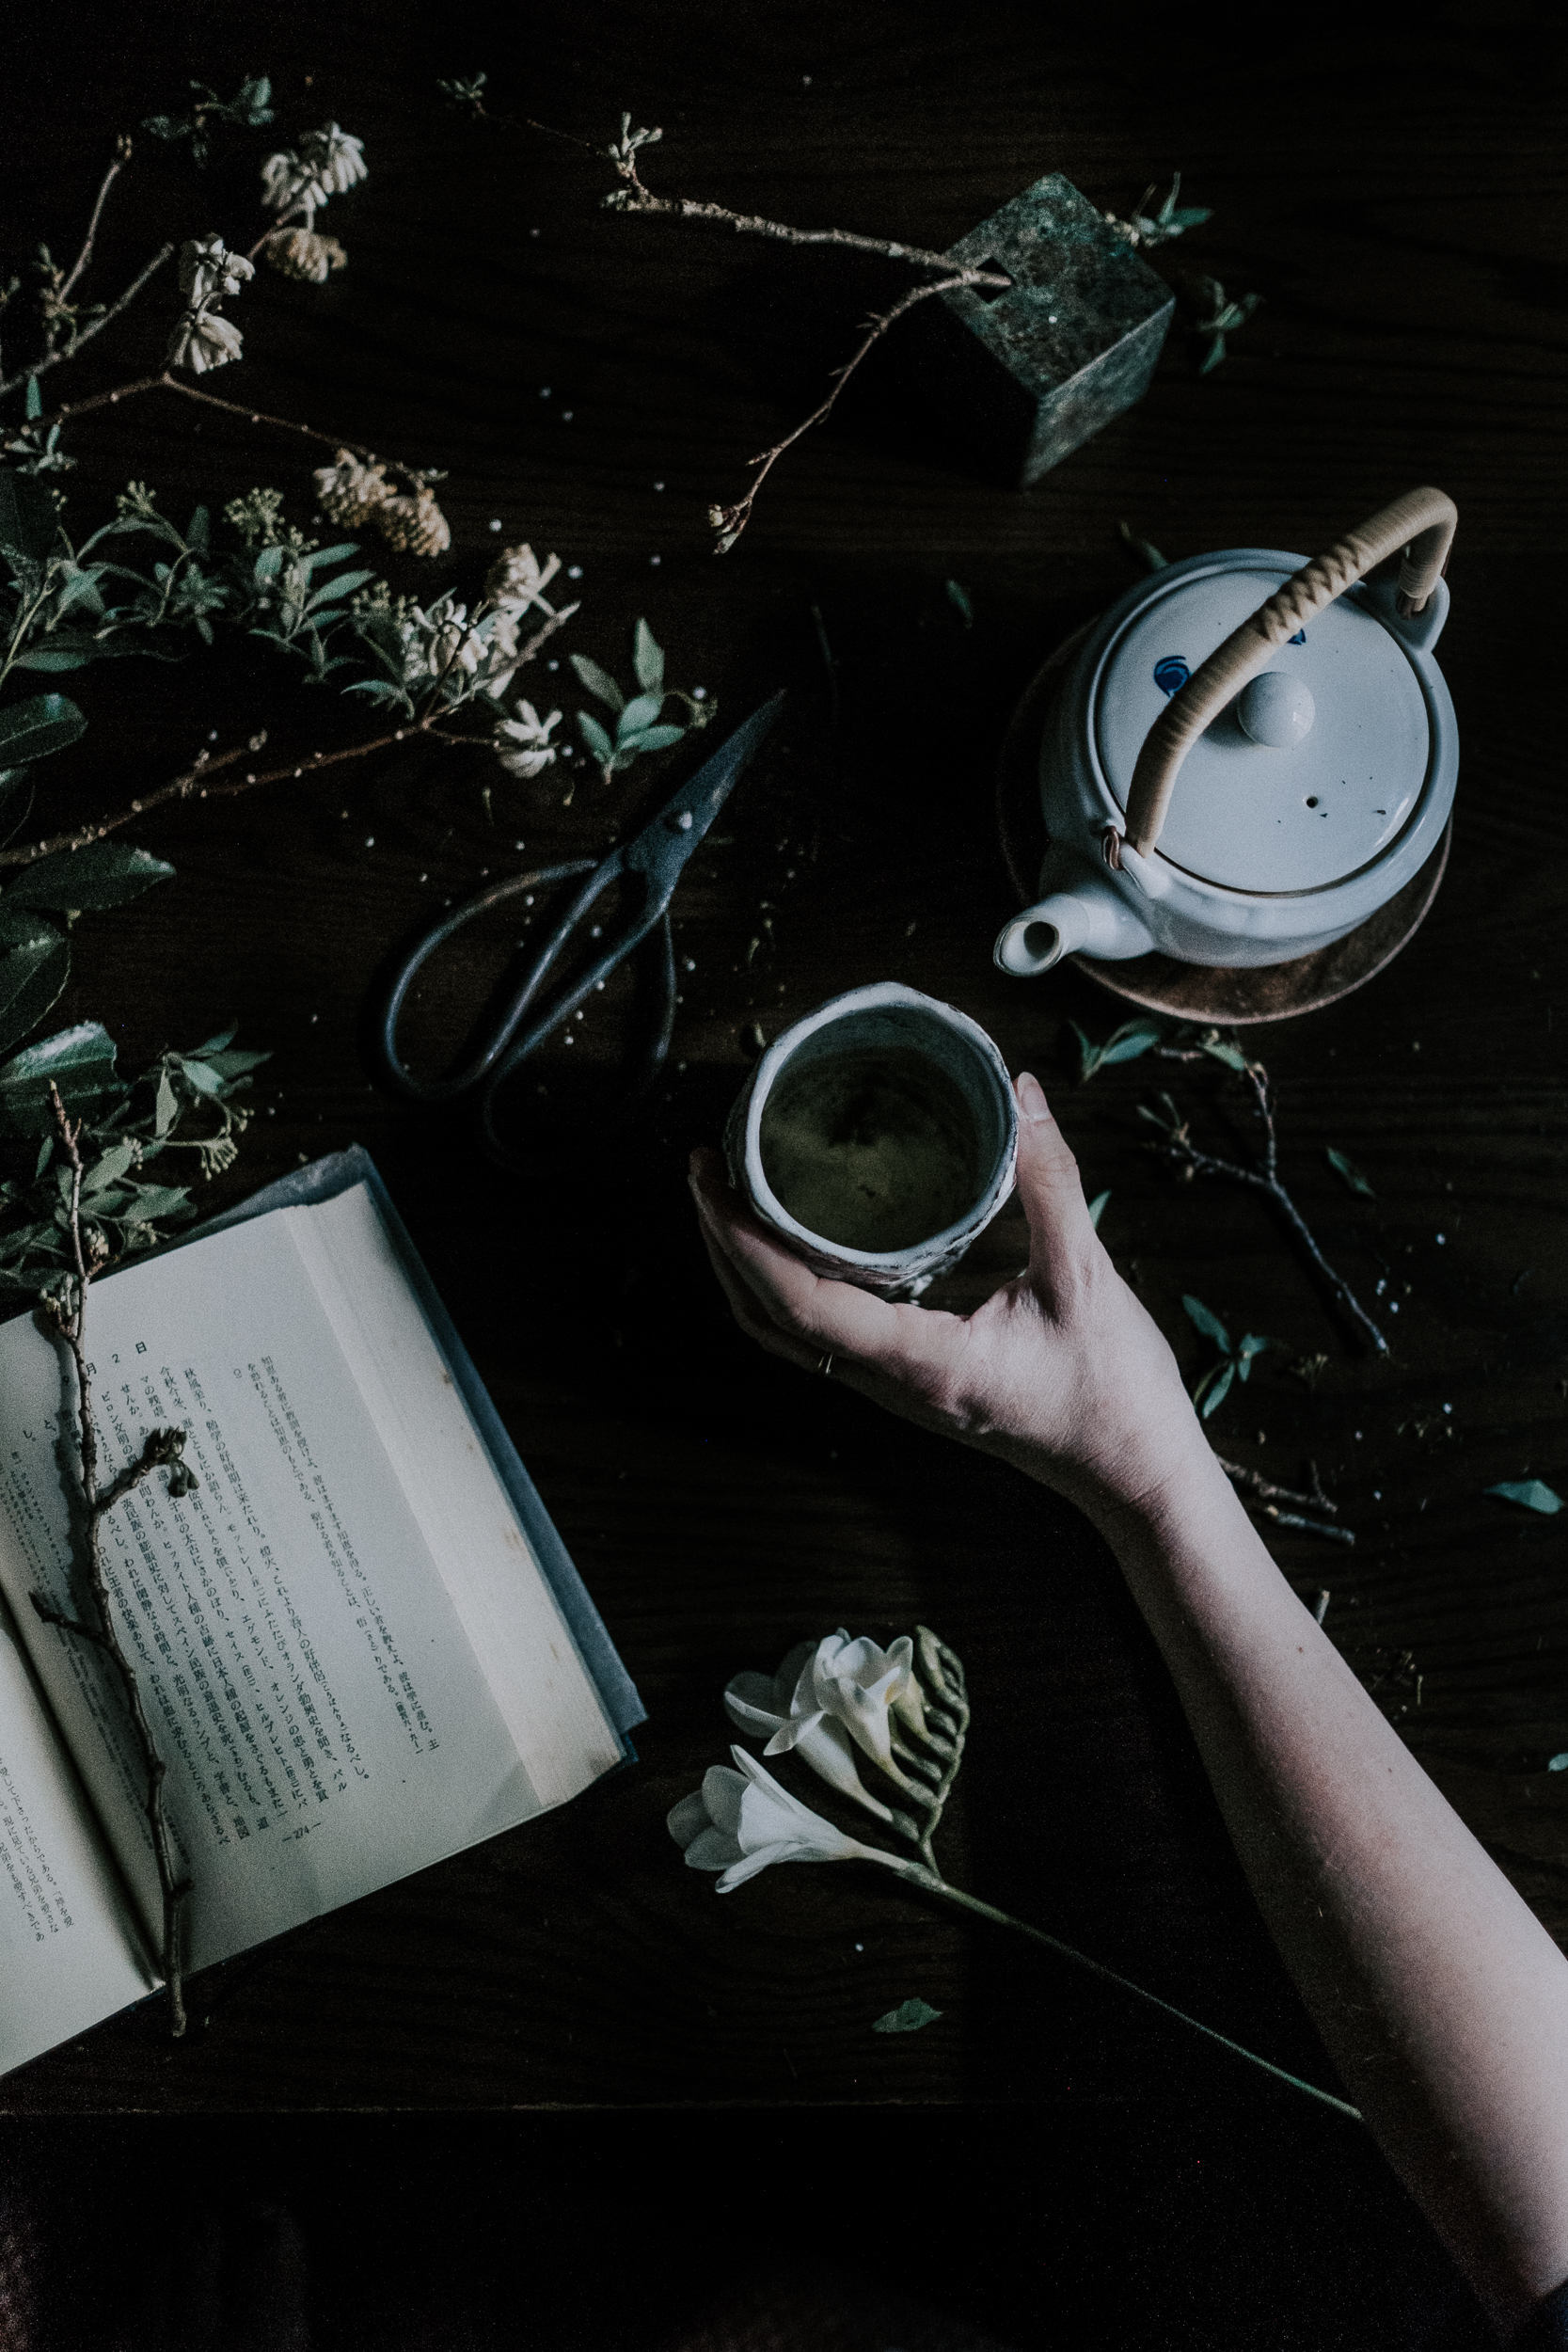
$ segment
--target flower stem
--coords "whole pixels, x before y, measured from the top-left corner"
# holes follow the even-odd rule
[[[1013,1929],[1068,1961],[1145,2002],[1337,2112],[1359,2122],[1364,2120],[1358,2109],[1250,2051],[1048,1933],[955,1887],[921,1865],[895,1857],[904,1878],[942,1899],[994,1923]]]

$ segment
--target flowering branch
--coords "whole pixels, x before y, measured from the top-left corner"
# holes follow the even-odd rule
[[[1192,1143],[1189,1129],[1168,1093],[1160,1095],[1165,1115],[1140,1104],[1139,1115],[1162,1130],[1163,1142],[1146,1146],[1179,1169],[1187,1182],[1197,1174],[1220,1176],[1266,1196],[1275,1205],[1340,1307],[1381,1357],[1390,1354],[1387,1341],[1345,1281],[1329,1263],[1278,1175],[1277,1142],[1269,1075],[1261,1063],[1243,1060],[1242,1072],[1253,1090],[1255,1107],[1263,1130],[1263,1149],[1258,1164],[1248,1167],[1202,1152]]]
[[[70,1121],[56,1085],[50,1092],[58,1146],[71,1170],[68,1225],[74,1272],[39,1298],[40,1316],[71,1354],[77,1391],[78,1488],[86,1546],[85,1579],[92,1616],[69,1615],[35,1593],[31,1601],[40,1620],[99,1649],[117,1676],[148,1778],[145,1810],[162,1899],[161,1965],[168,1994],[171,2038],[182,2038],[186,2028],[180,1938],[182,1906],[192,1888],[179,1873],[162,1799],[167,1767],[159,1754],[130,1653],[124,1645],[111,1606],[101,1540],[103,1519],[157,1468],[168,1470],[167,1493],[176,1500],[199,1483],[182,1459],[185,1432],[170,1427],[148,1433],[140,1457],[124,1467],[103,1489],[99,1486],[97,1439],[91,1406],[91,1373],[84,1344],[87,1287],[106,1260],[108,1245],[97,1232],[85,1250],[81,1221],[83,1163],[79,1148],[81,1123]]]
[[[8,379],[0,380],[0,397],[23,387],[27,381],[64,361],[74,358],[83,346],[126,309],[175,252],[173,242],[165,244],[118,298],[88,324],[73,327],[70,343],[63,349],[50,350]],[[76,404],[78,407],[102,405],[98,400]]]

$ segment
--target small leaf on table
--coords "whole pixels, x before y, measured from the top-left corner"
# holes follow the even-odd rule
[[[634,669],[639,684],[645,693],[662,696],[664,677],[664,656],[644,619],[640,618],[636,625],[634,643]]]
[[[1563,1499],[1548,1486],[1536,1478],[1520,1482],[1501,1482],[1483,1490],[1487,1495],[1496,1496],[1543,1515],[1554,1515],[1563,1507]]]
[[[9,766],[35,759],[66,748],[84,733],[87,723],[80,708],[66,696],[47,692],[0,709],[0,754]]]
[[[155,883],[174,877],[174,867],[148,851],[125,843],[97,840],[74,851],[58,851],[23,867],[6,893],[7,906],[102,910],[123,904]]]
[[[872,2030],[881,2033],[901,2033],[916,2031],[940,2019],[943,2013],[917,1996],[906,2000],[873,2022]]]
[[[1359,1196],[1370,1199],[1376,1197],[1374,1190],[1363,1173],[1347,1155],[1334,1148],[1327,1148],[1326,1154],[1328,1161],[1352,1191]]]
[[[1227,1355],[1231,1353],[1231,1345],[1227,1328],[1215,1314],[1195,1297],[1184,1294],[1182,1300],[1184,1310],[1198,1330],[1211,1339]]]

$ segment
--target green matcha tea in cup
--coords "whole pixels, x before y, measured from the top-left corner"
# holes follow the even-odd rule
[[[1006,1067],[991,1039],[966,1014],[899,983],[877,983],[835,997],[792,1026],[766,1049],[726,1123],[725,1148],[731,1178],[755,1214],[817,1272],[902,1300],[912,1299],[954,1265],[1013,1190],[1018,1120]]]

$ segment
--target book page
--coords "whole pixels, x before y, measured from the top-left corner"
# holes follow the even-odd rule
[[[156,1986],[127,1898],[36,1683],[8,1611],[0,1600],[0,2074],[8,2071],[142,1997]]]
[[[543,1805],[563,1803],[624,1759],[624,1747],[420,1306],[368,1186],[362,1183],[318,1205],[283,1209],[384,1441],[399,1465],[405,1489]]]
[[[160,1470],[142,1482],[103,1521],[103,1541],[113,1607],[134,1647],[140,1685],[168,1772],[166,1810],[194,1890],[186,1907],[188,1965],[201,1967],[402,1877],[539,1811],[534,1791],[282,1215],[266,1215],[100,1280],[88,1294],[88,1346],[104,1479],[137,1455],[150,1428],[182,1424],[198,1489],[175,1501]],[[26,1315],[1,1327],[0,1580],[110,1842],[152,1924],[159,1915],[155,1868],[142,1808],[145,1775],[121,1705],[90,1646],[39,1621],[26,1600],[36,1587],[62,1609],[74,1609],[68,1519],[55,1453],[70,1363]]]

